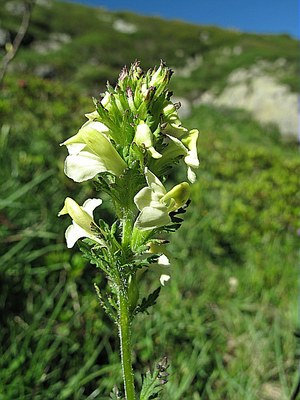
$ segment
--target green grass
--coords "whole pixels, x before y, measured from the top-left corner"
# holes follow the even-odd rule
[[[71,250],[65,248],[64,233],[69,221],[56,218],[66,196],[74,197],[80,203],[95,194],[92,183],[75,184],[63,174],[63,162],[67,152],[58,144],[75,133],[84,121],[84,113],[93,111],[93,104],[87,92],[100,93],[107,78],[115,80],[121,66],[140,57],[145,68],[158,64],[163,57],[169,65],[184,66],[183,60],[201,52],[208,62],[188,79],[173,76],[175,95],[194,91],[195,76],[199,82],[196,90],[205,90],[213,86],[220,87],[233,68],[249,66],[257,59],[275,60],[281,56],[288,60],[286,74],[277,72],[293,88],[298,84],[296,55],[297,42],[287,37],[249,35],[208,27],[199,27],[176,21],[165,22],[158,18],[147,18],[128,13],[112,14],[99,10],[91,14],[87,8],[73,4],[55,3],[51,11],[36,7],[29,34],[6,79],[0,100],[0,325],[0,400],[59,399],[92,400],[107,399],[114,384],[121,385],[117,330],[99,306],[93,287],[94,281],[105,291],[105,278],[82,258],[77,247]],[[186,126],[200,129],[199,152],[201,162],[197,181],[192,190],[192,200],[181,229],[171,236],[172,278],[163,290],[158,302],[150,311],[150,316],[140,316],[134,324],[134,363],[137,371],[144,372],[163,356],[169,355],[170,375],[162,400],[215,400],[288,400],[298,378],[297,342],[294,333],[299,327],[297,312],[298,270],[297,218],[299,214],[299,153],[296,145],[281,143],[279,132],[272,126],[262,127],[242,111],[199,106],[185,122]],[[46,40],[50,31],[68,32],[74,39],[54,54],[36,55],[28,44],[35,38]],[[240,57],[215,65],[213,61],[223,47],[232,47],[239,44],[246,50]],[[40,63],[53,63],[57,72],[56,80],[36,79],[30,70]],[[109,19],[122,18],[139,26],[138,32],[129,36],[113,31]],[[158,287],[157,277],[148,275],[140,291]],[[111,218],[110,207],[104,202],[96,218]],[[204,31],[209,33],[209,41],[199,45],[198,39],[189,41],[190,37],[198,37]],[[17,19],[7,16],[4,23],[13,32],[17,26]],[[182,169],[173,174],[174,181],[186,179]],[[95,65],[86,62],[91,56],[100,57]],[[174,50],[184,50],[184,57],[179,57]],[[20,72],[21,61],[27,63],[24,72]],[[65,13],[73,17],[66,19]]]
[[[201,161],[197,184],[193,187],[192,201],[182,228],[172,237],[170,248],[173,255],[172,278],[149,316],[141,316],[134,326],[134,359],[136,370],[143,371],[167,353],[171,364],[169,381],[163,399],[273,399],[269,392],[275,391],[280,399],[287,399],[297,379],[296,340],[293,334],[297,327],[297,292],[298,288],[296,220],[299,210],[297,192],[299,170],[298,149],[279,141],[278,133],[271,128],[264,129],[242,112],[221,110],[203,106],[194,110],[186,125],[200,128],[199,152]],[[2,176],[0,210],[1,223],[1,322],[0,399],[106,399],[114,383],[121,384],[116,327],[106,318],[98,304],[93,288],[93,282],[104,285],[103,276],[82,259],[76,248],[71,251],[66,249],[63,236],[67,221],[58,220],[57,215],[66,195],[74,196],[79,202],[94,193],[91,184],[76,185],[65,177],[62,170],[65,151],[57,145],[66,137],[73,134],[83,121],[83,113],[91,110],[91,101],[70,87],[27,77],[25,88],[9,78],[1,102],[2,121],[1,140],[1,158]],[[145,287],[158,285],[150,275],[144,282]],[[101,217],[109,214],[109,209],[102,206]]]
[[[204,63],[194,70],[188,78],[178,76],[173,85],[177,96],[192,97],[206,90],[223,88],[230,73],[237,68],[248,68],[255,63],[262,60],[273,64],[277,59],[286,60],[287,65],[283,68],[278,66],[270,69],[269,73],[287,85],[296,93],[299,89],[298,74],[299,70],[298,41],[286,35],[258,35],[226,30],[213,26],[199,26],[175,20],[166,21],[157,17],[146,17],[127,12],[109,12],[101,8],[89,8],[78,4],[53,1],[48,8],[37,4],[34,8],[31,24],[13,69],[19,76],[27,72],[31,72],[41,65],[48,65],[57,79],[78,84],[80,88],[96,91],[103,90],[106,78],[116,82],[119,71],[125,64],[129,65],[137,58],[141,61],[145,69],[158,65],[161,58],[171,67],[180,68],[186,65],[188,60],[201,55]],[[52,33],[63,33],[69,35],[71,42],[63,43],[60,49],[43,54],[37,53],[32,46],[37,41],[51,41]],[[3,22],[2,28],[8,30],[13,37],[20,23],[20,17],[12,16],[3,6],[0,11],[0,17]],[[114,30],[114,22],[120,19],[135,26],[136,32],[129,34]],[[241,54],[224,55],[224,51],[231,51],[237,47],[241,49]]]

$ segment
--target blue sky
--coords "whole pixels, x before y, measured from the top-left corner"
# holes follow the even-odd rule
[[[169,0],[150,0],[146,1],[140,0],[127,0],[75,0],[76,2],[96,6],[102,6],[111,11],[122,10],[126,10],[145,15],[159,16],[169,19],[179,19],[194,23],[207,25],[211,24],[227,28],[236,28],[242,31],[260,33],[270,33],[274,34],[287,33],[294,37],[299,38],[299,7],[298,0]]]

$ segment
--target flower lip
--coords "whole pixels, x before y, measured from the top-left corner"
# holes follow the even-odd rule
[[[190,196],[190,186],[187,182],[183,182],[175,186],[161,198],[161,201],[167,202],[165,201],[171,200],[169,205],[168,207],[168,211],[169,213],[178,209],[182,207],[188,200]]]
[[[170,134],[166,133],[166,136],[170,142],[169,146],[172,146],[173,152],[175,154],[180,155],[184,157],[184,161],[188,167],[188,180],[192,183],[194,183],[196,179],[196,174],[192,170],[192,168],[199,168],[199,161],[197,151],[197,143],[199,132],[196,128],[192,130],[187,132],[179,138]],[[163,158],[169,156],[173,153],[169,150],[169,155],[163,153]]]
[[[96,237],[94,230],[92,229],[93,225],[96,229],[96,225],[93,219],[93,212],[96,207],[102,204],[102,199],[90,199],[86,200],[83,206],[79,206],[72,198],[67,197],[65,200],[64,206],[60,212],[59,212],[58,216],[69,214],[72,219],[72,224],[66,229],[65,236],[68,248],[73,247],[76,241],[81,238],[86,237],[92,239],[98,243],[102,243],[100,239]]]
[[[190,193],[190,188],[188,182],[183,182],[175,186],[168,192],[167,191],[159,179],[149,170],[145,167],[145,175],[148,186],[141,189],[134,198],[135,203],[140,212],[135,223],[135,227],[142,230],[154,229],[171,223],[170,213],[182,207],[188,200]]]
[[[107,135],[108,129],[105,125],[97,121],[89,121],[84,124],[77,134],[67,140],[62,144],[67,146],[69,154],[65,162],[65,174],[76,182],[81,182],[95,177],[98,173],[105,172],[109,172],[117,176],[121,175],[127,167],[127,165],[114,147]]]

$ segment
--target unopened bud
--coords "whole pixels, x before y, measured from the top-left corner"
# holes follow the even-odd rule
[[[169,205],[168,210],[169,212],[174,211],[182,207],[188,200],[190,196],[190,186],[186,181],[175,186],[168,192],[163,196],[161,200],[165,202],[168,200],[171,200],[170,207]]]
[[[134,141],[137,145],[145,148],[150,154],[153,158],[157,159],[163,156],[154,149],[153,144],[153,134],[151,130],[147,124],[143,121],[141,121],[138,125],[137,127],[135,136]]]
[[[124,66],[124,67],[121,71],[119,75],[119,76],[118,80],[121,81],[123,81],[128,75],[128,70],[126,66]]]

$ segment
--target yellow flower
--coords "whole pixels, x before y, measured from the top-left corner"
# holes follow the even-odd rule
[[[123,173],[127,166],[125,162],[117,152],[107,135],[108,129],[105,125],[100,122],[91,120],[84,124],[77,134],[63,142],[62,145],[66,145],[69,153],[65,161],[65,166],[64,170],[66,175],[77,182],[85,181],[94,177],[99,173],[104,172],[109,172],[119,177]]]
[[[93,219],[93,212],[96,207],[102,204],[102,199],[90,199],[86,200],[83,206],[79,206],[73,199],[68,197],[65,200],[64,206],[60,212],[59,212],[58,216],[69,214],[72,219],[72,224],[66,229],[65,236],[68,248],[73,247],[76,241],[81,238],[86,237],[92,239],[97,242],[101,244],[101,240],[95,235],[95,230],[92,229],[93,225],[96,229],[96,225]]]
[[[135,223],[135,227],[141,230],[147,230],[170,224],[171,220],[169,213],[177,210],[185,204],[189,198],[190,192],[189,184],[186,181],[175,186],[168,192],[158,178],[149,170],[145,167],[145,175],[148,186],[139,191],[134,198],[135,203],[140,212]]]
[[[196,128],[189,131],[189,130],[183,127],[179,118],[176,106],[172,103],[170,103],[164,107],[163,112],[164,120],[163,131],[169,139],[170,141],[168,146],[172,148],[176,146],[177,150],[166,149],[166,154],[178,153],[185,156],[184,160],[188,168],[188,179],[191,183],[195,183],[196,177],[193,168],[199,168],[199,161],[197,153],[197,143],[199,132]],[[163,157],[162,162],[164,158],[164,152]]]

